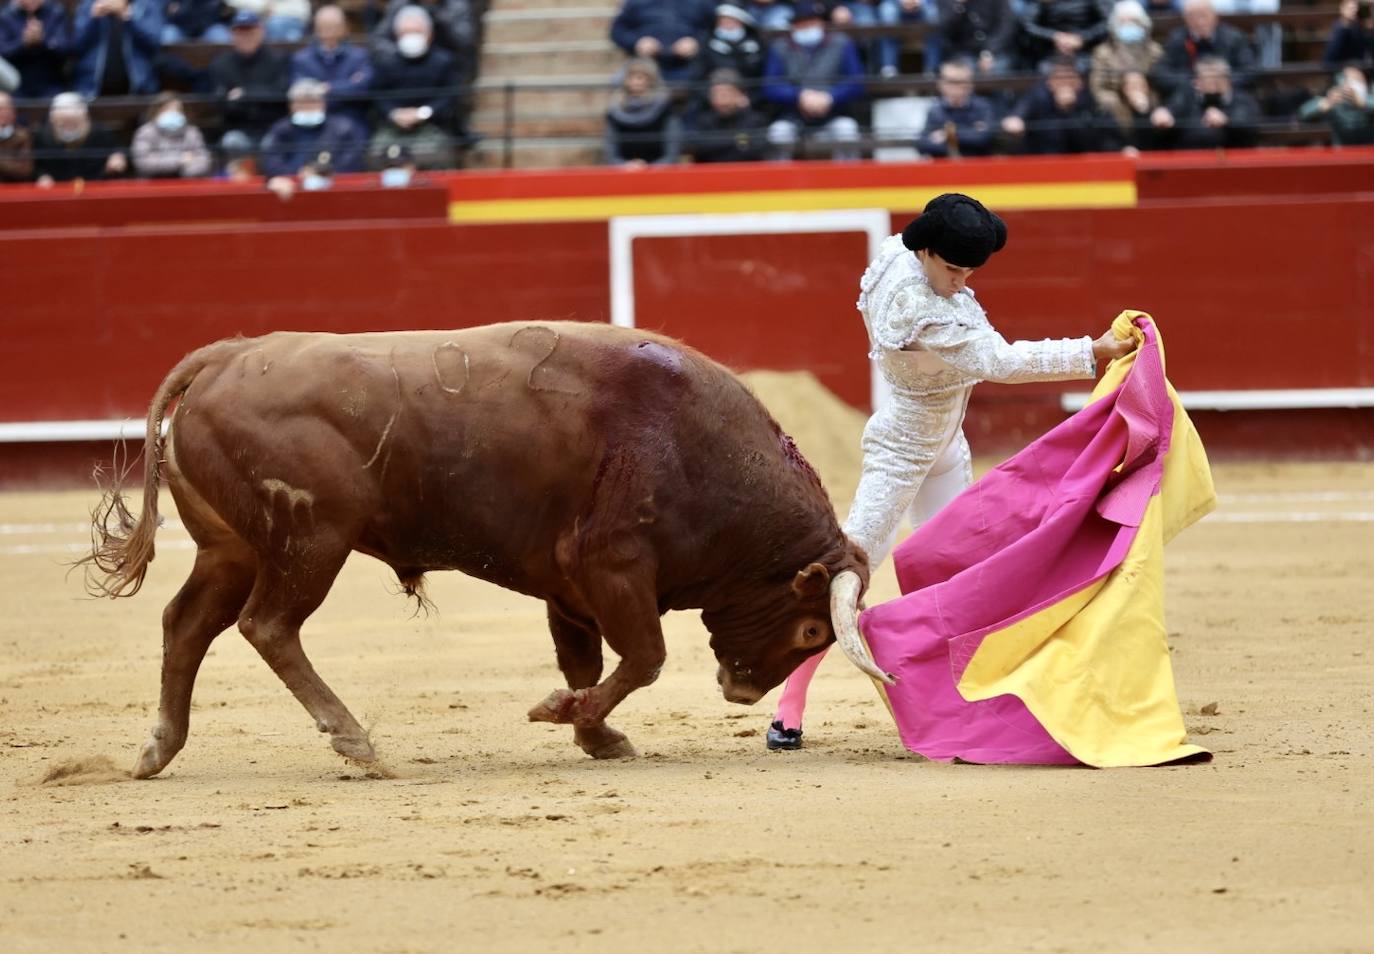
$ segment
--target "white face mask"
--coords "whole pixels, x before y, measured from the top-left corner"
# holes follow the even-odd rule
[[[319,191],[329,189],[331,185],[331,180],[327,177],[312,172],[303,176],[301,180],[301,186],[304,191]]]
[[[380,176],[381,186],[388,188],[401,188],[409,185],[411,178],[411,173],[409,169],[402,167],[382,169]]]
[[[292,113],[291,119],[293,124],[298,126],[310,128],[317,127],[323,124],[326,118],[324,110],[305,110]]]
[[[722,40],[732,43],[738,42],[744,38],[746,33],[745,28],[741,27],[728,28],[724,27],[718,27],[715,31],[715,35]]]
[[[170,110],[159,114],[155,119],[155,125],[164,132],[171,133],[179,132],[185,127],[187,122],[184,114],[176,110]]]
[[[402,56],[413,59],[423,56],[429,47],[429,40],[425,35],[418,33],[406,33],[398,38],[396,45]]]
[[[1117,25],[1113,31],[1119,42],[1128,45],[1139,43],[1146,39],[1146,31],[1142,24],[1135,22],[1126,22]]]
[[[55,136],[60,142],[67,143],[71,143],[82,139],[86,133],[86,129],[82,128],[71,129],[54,127],[53,131]]]
[[[822,41],[824,34],[823,26],[815,25],[792,30],[791,34],[793,41],[802,46],[816,46]]]
[[[9,138],[13,135],[15,127],[12,125],[7,125],[0,128],[0,140],[4,140]]]

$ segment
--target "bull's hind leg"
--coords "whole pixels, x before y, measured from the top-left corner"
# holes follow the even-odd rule
[[[602,640],[595,628],[564,616],[552,603],[548,605],[549,627],[555,643],[558,663],[571,690],[587,689],[597,684],[603,671]],[[603,722],[591,724],[574,724],[574,742],[591,757],[601,759],[635,757],[637,752],[624,734]],[[559,721],[559,709],[570,694],[559,691],[529,712],[530,721]]]
[[[243,544],[227,540],[198,551],[191,574],[163,613],[163,658],[158,722],[142,748],[132,774],[136,778],[149,778],[164,769],[185,744],[189,728],[189,713],[195,677],[211,642],[233,623],[247,599],[256,573],[256,561]]]
[[[319,730],[330,735],[333,749],[347,758],[362,762],[374,762],[375,753],[364,729],[313,668],[300,643],[300,626],[323,600],[346,559],[348,548],[319,538],[297,539],[288,554],[281,554],[281,568],[264,558],[249,600],[238,621],[241,632],[314,719]]]

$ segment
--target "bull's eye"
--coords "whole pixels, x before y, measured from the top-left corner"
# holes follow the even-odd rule
[[[807,627],[805,633],[808,638],[817,638],[820,634],[819,628],[813,625]]]

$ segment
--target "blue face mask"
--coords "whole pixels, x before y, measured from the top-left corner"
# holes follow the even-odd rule
[[[1120,24],[1113,31],[1118,41],[1128,45],[1140,43],[1146,38],[1146,31],[1142,24],[1132,22]]]
[[[301,178],[301,186],[304,191],[318,191],[330,189],[331,181],[328,177],[322,176],[316,173],[308,173]]]
[[[381,170],[380,178],[381,186],[388,188],[401,188],[409,185],[411,178],[411,173],[409,169],[402,167],[394,167]]]
[[[731,43],[736,43],[744,38],[746,32],[743,27],[735,27],[731,28],[721,27],[717,27],[715,31],[715,36],[724,41]]]
[[[155,119],[156,126],[163,131],[172,134],[179,132],[186,126],[186,119],[184,114],[175,110],[171,110],[159,114]]]
[[[824,36],[824,30],[822,26],[816,25],[791,30],[791,36],[793,41],[802,46],[816,46],[821,42]]]

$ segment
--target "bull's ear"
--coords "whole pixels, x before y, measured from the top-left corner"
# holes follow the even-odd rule
[[[819,563],[813,563],[798,572],[792,584],[793,591],[800,599],[813,599],[825,596],[829,590],[830,580],[830,573],[824,565]]]

